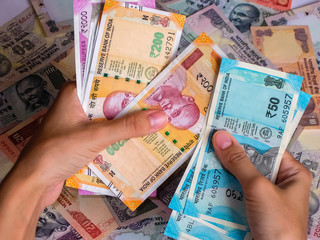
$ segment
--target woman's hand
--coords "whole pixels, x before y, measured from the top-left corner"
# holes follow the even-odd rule
[[[310,172],[287,152],[283,156],[276,183],[277,184],[273,184],[256,169],[237,140],[230,134],[224,131],[219,131],[214,134],[212,139],[215,151],[222,164],[237,178],[242,186],[245,195],[246,203],[246,214],[253,238],[256,240],[266,240],[275,239],[280,240],[284,239],[293,240],[299,240],[306,239],[307,235],[308,212],[309,200],[308,202],[312,176]]]
[[[67,83],[59,94],[56,101],[48,112],[43,122],[30,141],[23,150],[18,160],[6,178],[5,178],[0,187],[0,214],[1,218],[7,220],[0,223],[0,239],[2,239],[1,233],[7,233],[11,231],[13,235],[20,233],[9,228],[20,228],[20,232],[26,236],[34,236],[34,232],[37,220],[43,208],[51,204],[58,198],[65,180],[74,174],[92,160],[105,148],[115,142],[120,140],[147,135],[162,129],[167,124],[168,120],[166,114],[161,111],[140,111],[117,120],[89,121],[78,99],[76,92],[76,88],[74,83]]]

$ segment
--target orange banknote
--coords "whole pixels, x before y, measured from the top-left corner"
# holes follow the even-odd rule
[[[113,231],[118,226],[112,215],[109,210],[105,204],[103,199],[99,196],[90,196],[90,197],[78,195],[78,189],[68,188],[64,187],[60,195],[57,200],[53,205],[60,213],[84,239],[93,240],[98,240],[102,239]]]
[[[100,153],[96,159],[88,165],[106,185],[114,192],[113,186],[118,190],[117,195],[130,209],[134,210],[191,155],[196,144],[202,127],[205,122],[205,117],[210,98],[214,88],[221,60],[225,55],[206,34],[202,34],[163,71],[132,101],[126,107],[117,117],[122,116],[130,112],[148,109],[161,109],[168,115],[169,123],[164,129],[158,132],[144,137],[124,140],[113,144]],[[104,89],[99,87],[91,90],[91,94],[97,94]]]

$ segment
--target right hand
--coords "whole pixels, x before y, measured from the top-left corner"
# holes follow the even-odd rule
[[[216,153],[221,162],[239,181],[244,191],[246,202],[246,214],[253,238],[256,240],[280,240],[284,239],[293,240],[307,239],[307,230],[310,186],[312,180],[312,176],[310,172],[287,152],[284,153],[275,185],[273,184],[256,169],[237,140],[230,134],[225,131],[218,131],[213,136],[212,142]]]

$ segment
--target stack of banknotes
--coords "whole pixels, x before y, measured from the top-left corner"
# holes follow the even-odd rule
[[[318,184],[320,177],[320,94],[319,90],[320,78],[320,2],[313,0],[268,1],[264,0],[133,0],[121,2],[113,0],[4,0],[4,8],[9,10],[0,14],[0,135],[0,180],[5,176],[40,123],[54,100],[63,81],[76,81],[78,98],[91,121],[110,120],[138,111],[149,109],[161,109],[168,115],[169,123],[163,130],[147,136],[116,142],[104,150],[84,168],[68,179],[58,200],[40,215],[35,239],[251,239],[250,231],[245,214],[245,197],[239,182],[221,165],[214,152],[211,140],[214,131],[224,129],[234,135],[258,170],[271,181],[275,182],[283,153],[287,150],[312,172],[314,178],[310,191],[308,230],[308,239],[319,239],[320,197]],[[36,103],[25,96],[29,86],[43,92]],[[13,11],[13,1],[19,3]]]

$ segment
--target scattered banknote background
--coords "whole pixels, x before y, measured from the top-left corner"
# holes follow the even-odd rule
[[[218,129],[230,131],[239,141],[258,170],[271,181],[275,180],[283,152],[287,150],[313,174],[309,203],[308,239],[319,239],[320,201],[319,179],[320,173],[320,2],[312,0],[267,1],[263,0],[134,0],[119,2],[110,0],[2,0],[0,18],[0,179],[4,178],[39,125],[53,102],[64,81],[76,81],[78,97],[89,118],[95,121],[102,118],[113,119],[134,111],[149,109],[163,109],[171,121],[162,131],[141,138],[119,141],[103,151],[84,168],[68,179],[58,200],[43,211],[37,223],[36,239],[142,239],[250,239],[250,232],[244,211],[244,197],[240,184],[217,160],[210,141],[213,132]]]

